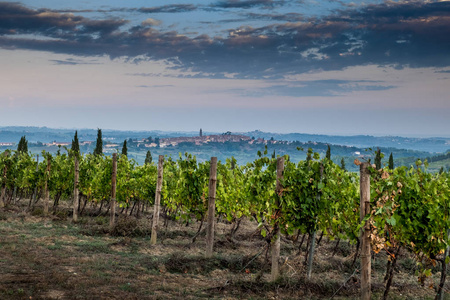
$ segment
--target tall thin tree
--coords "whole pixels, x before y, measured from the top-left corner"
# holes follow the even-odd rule
[[[103,152],[103,148],[102,133],[101,129],[98,129],[97,139],[95,148],[93,154],[96,155],[101,155]]]
[[[80,152],[79,142],[77,132],[76,130],[74,137],[72,141],[71,149],[75,154],[79,154]]]
[[[146,154],[145,163],[146,164],[151,164],[152,162],[152,156],[150,150],[148,150]]]
[[[389,157],[389,164],[388,162],[389,169],[393,170],[394,168],[394,161],[392,151]]]
[[[382,162],[381,161],[382,157],[381,155],[381,151],[378,147],[378,150],[376,152],[375,161],[376,169],[381,169]]]
[[[331,151],[330,146],[329,144],[327,150],[326,154],[326,158],[330,160],[331,160]]]
[[[346,171],[345,159],[343,157],[341,160],[341,169],[345,171]]]
[[[122,155],[128,156],[127,155],[127,140],[124,140],[123,146],[122,149]]]
[[[26,136],[22,136],[18,144],[17,151],[19,153],[28,153],[28,143],[26,139]]]

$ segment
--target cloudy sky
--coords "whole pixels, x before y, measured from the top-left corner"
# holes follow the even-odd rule
[[[99,0],[93,1],[25,0],[14,2],[0,2],[0,126],[20,125],[71,128],[95,128],[133,130],[210,131],[245,131],[258,129],[264,131],[339,134],[450,136],[450,1],[317,0],[207,0],[197,1],[147,0]]]

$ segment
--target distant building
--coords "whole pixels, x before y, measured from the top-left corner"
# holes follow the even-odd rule
[[[105,148],[110,148],[119,147],[119,144],[107,144],[106,143]]]
[[[44,145],[49,146],[68,146],[72,144],[69,142],[60,142],[52,141],[54,142],[44,144]]]

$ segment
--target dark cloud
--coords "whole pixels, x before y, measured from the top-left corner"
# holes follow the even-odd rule
[[[65,13],[58,13],[46,10],[33,10],[18,4],[0,2],[0,47],[12,49],[18,48],[49,51],[83,56],[108,55],[112,58],[124,57],[133,62],[156,59],[170,60],[170,67],[190,71],[199,76],[206,76],[214,78],[224,78],[231,73],[240,78],[279,78],[286,75],[307,72],[313,70],[338,70],[353,66],[373,64],[399,68],[408,67],[450,67],[450,2],[435,2],[409,1],[405,2],[388,2],[378,5],[367,5],[357,9],[342,10],[326,17],[304,19],[298,14],[287,14],[284,18],[277,14],[248,15],[254,18],[271,19],[281,22],[267,26],[255,27],[245,26],[228,30],[227,36],[212,37],[205,35],[190,37],[175,31],[163,31],[147,26],[136,26],[125,30],[121,28],[127,21],[118,19],[96,20]],[[195,10],[195,5],[172,5],[153,8],[149,8],[147,12],[177,12]],[[215,5],[268,5],[274,1],[222,1]],[[30,38],[29,34],[39,35],[38,39]]]
[[[178,4],[176,5],[168,5],[156,7],[151,7],[147,8],[143,7],[138,10],[139,12],[148,13],[173,13],[188,12],[193,11],[197,9],[197,6],[189,4]]]
[[[62,60],[50,60],[50,62],[52,62],[56,65],[82,65],[99,64],[101,63],[90,61],[85,61],[77,59],[69,58],[68,59]]]
[[[266,20],[278,21],[291,22],[298,22],[307,20],[302,14],[296,13],[276,14],[265,14],[249,13],[245,15],[246,17],[251,19]]]
[[[211,7],[224,8],[237,8],[246,9],[255,7],[274,8],[274,7],[283,5],[286,1],[261,0],[227,0],[223,1],[220,1],[210,6],[213,6]]]
[[[0,2],[0,34],[24,34],[33,33],[50,37],[64,38],[67,32],[70,36],[95,33],[107,34],[114,31],[129,21],[112,19],[108,20],[93,20],[71,14],[59,13],[44,9],[36,10],[32,10],[15,3],[10,3]]]

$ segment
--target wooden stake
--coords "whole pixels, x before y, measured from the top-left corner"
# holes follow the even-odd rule
[[[211,157],[210,167],[209,190],[208,214],[207,220],[206,237],[206,257],[212,257],[213,253],[214,239],[215,215],[215,205],[216,193],[217,171],[217,157]]]
[[[79,197],[79,191],[78,187],[79,183],[79,166],[77,154],[75,154],[74,161],[74,190],[73,209],[73,222],[77,222],[78,218]]]
[[[35,202],[36,204],[37,192],[37,182],[36,182],[34,190],[34,192],[31,199],[30,200],[29,204],[29,208],[31,211],[34,207]],[[38,176],[39,166],[39,155],[37,155],[36,162],[36,166],[35,175]]]
[[[116,187],[117,167],[117,153],[113,153],[112,158],[112,173],[111,180],[112,188],[111,192],[110,211],[110,222],[109,226],[111,231],[113,228],[115,223],[116,203]]]
[[[310,246],[309,253],[307,268],[307,278],[309,279],[311,278],[313,261],[314,256],[315,248],[316,231],[315,231],[312,233]],[[320,184],[322,181],[322,179],[324,167],[322,163],[320,163]],[[318,191],[316,198],[317,202],[320,202],[321,196],[319,192]]]
[[[280,229],[277,221],[274,228],[274,235],[272,239],[272,262],[271,275],[272,281],[278,280],[279,274],[279,267],[280,245]],[[277,170],[276,189],[276,193],[280,198],[282,195],[282,189],[281,180],[283,179],[284,163],[284,157],[279,157],[277,160]],[[280,203],[277,199],[276,204],[279,210]]]
[[[5,165],[3,172],[3,183],[1,191],[0,200],[0,207],[5,207],[6,203],[6,188],[7,170],[7,165]],[[5,157],[7,157],[9,156],[9,152],[7,151],[4,152]]]
[[[370,234],[370,225],[367,221],[361,231],[361,300],[371,300],[371,257]],[[368,169],[369,163],[365,162],[360,164],[360,222],[364,219],[367,214],[370,214],[370,174]]]
[[[44,193],[44,215],[48,215],[49,209],[49,195],[48,182],[50,177],[51,163],[51,157],[48,157],[47,160],[47,167],[46,171],[47,177],[45,182]]]
[[[158,224],[159,224],[160,207],[161,193],[162,186],[163,180],[163,171],[164,157],[163,155],[159,155],[158,164],[158,169],[157,178],[156,189],[155,198],[154,209],[152,226],[151,237],[151,245],[155,245],[157,240],[157,232],[159,228]]]
[[[447,272],[447,266],[446,259],[449,255],[450,247],[447,247],[445,250],[442,265],[441,274],[441,278],[440,282],[438,286],[438,290],[436,295],[435,300],[444,300],[445,293],[444,288]],[[447,229],[447,237],[450,238],[450,229]]]

